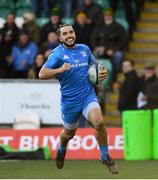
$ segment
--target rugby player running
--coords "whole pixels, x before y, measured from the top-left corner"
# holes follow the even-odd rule
[[[97,63],[96,62],[88,46],[81,44],[75,44],[76,36],[73,27],[70,25],[62,25],[58,28],[57,32],[61,43],[58,47],[54,49],[41,69],[39,73],[39,77],[41,80],[48,79],[55,77],[59,80],[61,87],[61,110],[63,122],[64,127],[60,134],[60,142],[55,160],[57,168],[62,169],[64,165],[64,160],[65,158],[67,145],[69,140],[73,138],[76,132],[79,122],[79,118],[81,114],[91,123],[95,130],[95,136],[97,141],[99,145],[100,155],[100,162],[107,167],[112,174],[116,174],[119,172],[117,167],[112,159],[108,153],[107,134],[105,130],[105,123],[102,116],[101,109],[96,96],[93,85],[91,83],[88,78],[88,70],[91,64]],[[105,69],[99,74],[99,79],[102,80],[107,76],[107,70]]]

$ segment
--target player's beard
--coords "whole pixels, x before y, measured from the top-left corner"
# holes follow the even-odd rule
[[[65,46],[69,48],[73,48],[74,47],[76,43],[76,39],[74,37],[74,43],[72,44],[67,43],[66,41],[62,42],[64,45]]]

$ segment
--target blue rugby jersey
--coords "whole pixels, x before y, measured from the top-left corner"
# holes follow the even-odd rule
[[[88,78],[88,71],[90,64],[95,63],[94,57],[93,56],[88,46],[81,44],[76,44],[76,46],[75,47],[71,49],[64,46],[65,45],[60,45],[52,51],[52,52],[43,66],[43,67],[53,69],[61,67],[64,63],[70,63],[71,67],[70,70],[66,71],[63,73],[57,75],[58,80],[59,80],[61,86],[60,91],[61,89],[61,105],[67,107],[65,106],[69,107],[77,105],[81,103],[86,98],[88,94],[93,93],[94,93],[94,89]]]

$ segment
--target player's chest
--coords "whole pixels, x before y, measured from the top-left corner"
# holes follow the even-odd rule
[[[77,51],[67,52],[66,51],[63,55],[63,58],[62,58],[64,62],[72,64],[77,64],[75,63],[79,64],[77,63],[87,62],[88,60],[88,56],[86,51],[84,50],[79,51],[75,52]]]

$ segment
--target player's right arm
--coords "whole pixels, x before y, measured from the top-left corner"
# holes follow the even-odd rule
[[[42,67],[39,73],[39,78],[42,80],[47,79],[51,79],[55,77],[57,75],[66,71],[70,69],[70,64],[68,63],[64,63],[61,67],[53,69],[48,68],[44,67]]]
[[[56,48],[58,49],[54,49],[54,50],[49,56],[47,60],[44,64],[39,73],[39,78],[42,80],[47,79],[51,79],[64,72],[70,69],[70,64],[66,63],[63,63],[63,60],[62,62],[60,56],[61,52],[60,48]]]

